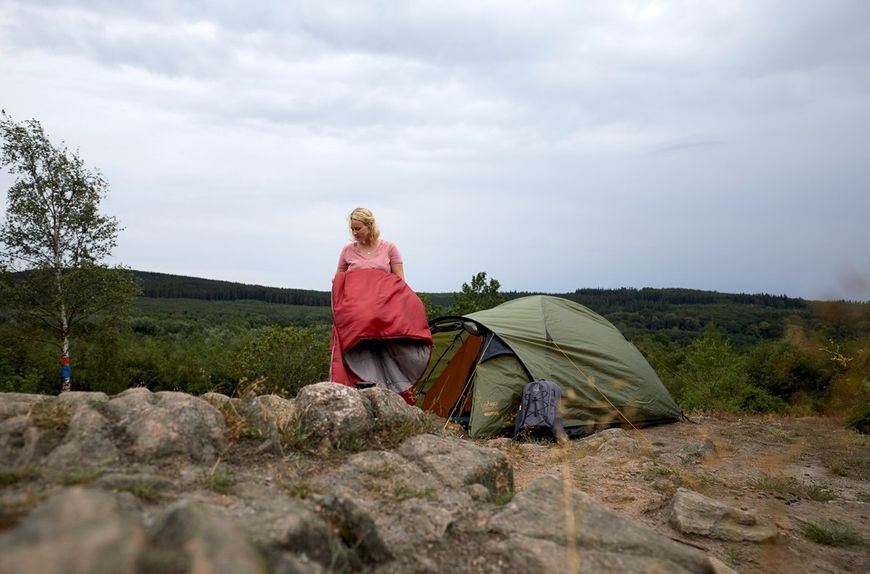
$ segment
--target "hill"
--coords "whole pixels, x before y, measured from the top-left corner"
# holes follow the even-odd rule
[[[627,288],[613,289],[585,288],[566,293],[516,292],[503,293],[509,299],[535,294],[555,295],[578,302],[603,315],[617,326],[630,339],[648,336],[675,341],[687,341],[699,337],[707,326],[712,324],[735,344],[744,345],[781,338],[791,324],[822,330],[834,337],[855,337],[870,333],[870,304],[848,302],[821,302],[768,294],[734,294],[678,288]],[[142,295],[138,307],[144,315],[169,315],[191,317],[227,318],[253,314],[259,323],[307,325],[318,322],[330,323],[330,292],[322,291],[282,288],[140,271],[133,271],[142,283]],[[449,308],[454,293],[423,293],[438,312]],[[201,301],[234,303],[230,305],[202,305]],[[269,305],[256,305],[255,300]]]

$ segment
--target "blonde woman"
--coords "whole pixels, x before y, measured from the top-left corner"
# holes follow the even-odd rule
[[[358,388],[380,385],[397,393],[409,404],[414,405],[413,386],[425,370],[431,353],[432,339],[423,303],[405,281],[402,260],[397,247],[392,243],[381,238],[374,216],[369,209],[356,208],[349,215],[348,222],[353,241],[342,249],[332,287],[333,332],[331,338],[330,381]]]
[[[370,210],[359,206],[349,214],[349,227],[353,241],[349,243],[342,249],[339,259],[337,272],[352,271],[356,269],[380,269],[395,274],[404,280],[403,262],[397,246],[393,243],[380,237],[380,231],[374,216]]]

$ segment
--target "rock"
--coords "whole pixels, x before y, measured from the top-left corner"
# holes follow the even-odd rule
[[[0,572],[15,573],[65,574],[75,572],[102,573],[135,572],[137,558],[145,546],[145,531],[135,519],[123,511],[116,498],[110,494],[77,487],[61,491],[32,512],[15,528],[0,535]]]
[[[572,564],[573,557],[577,557],[575,572],[639,572],[652,571],[675,572],[711,572],[712,567],[707,556],[698,550],[665,537],[646,527],[624,518],[600,505],[587,495],[552,476],[543,476],[533,481],[526,490],[516,495],[512,502],[489,521],[492,532],[509,537],[509,543],[494,543],[493,551],[504,553],[513,561],[528,563],[538,562],[542,568],[549,565],[553,555],[563,557],[562,564]]]
[[[206,572],[212,574],[233,574],[241,572],[266,572],[264,559],[248,539],[246,532],[222,510],[206,505],[183,500],[170,507],[158,520],[150,532],[150,543],[147,551],[142,554],[138,571],[144,574],[161,574],[165,572]]]
[[[438,504],[417,498],[412,498],[402,502],[399,513],[400,519],[396,522],[401,524],[401,528],[410,539],[409,543],[416,541],[436,541],[443,538],[449,526],[453,525],[455,518],[454,514],[443,508]]]
[[[136,460],[145,461],[168,457],[178,457],[194,462],[208,464],[214,462],[227,445],[224,419],[218,411],[205,400],[184,393],[168,392],[151,393],[147,388],[134,388],[123,392],[109,401],[108,408],[132,442],[131,453]]]
[[[622,428],[611,428],[596,433],[579,441],[576,446],[579,448],[589,448],[606,456],[614,456],[626,454],[635,454],[639,449],[638,441],[633,438]]]
[[[315,497],[316,507],[321,516],[338,531],[345,545],[352,549],[363,563],[370,565],[386,562],[392,559],[393,555],[383,539],[373,519],[361,506],[351,499],[333,495]]]
[[[200,395],[200,397],[219,410],[231,401],[231,398],[228,396],[220,393],[214,392],[208,392]]]
[[[2,401],[0,401],[0,422],[12,417],[25,414],[31,411],[35,403],[53,400],[52,398],[41,395],[37,395],[20,393],[2,393]]]
[[[289,552],[305,560],[317,562],[327,570],[349,571],[358,562],[342,542],[338,533],[332,528],[316,513],[300,504],[293,504],[291,509],[273,520],[269,530],[268,538],[261,541],[270,548],[285,553]]]
[[[270,450],[283,455],[282,441],[285,433],[289,433],[296,423],[296,409],[294,401],[285,399],[277,395],[268,395],[240,398],[231,398],[214,393],[209,393],[202,397],[218,409],[224,417],[228,436],[231,440],[246,438],[263,441],[258,450],[261,452]]]
[[[666,452],[661,455],[662,460],[674,465],[687,464],[697,464],[717,455],[717,447],[711,440],[707,439],[701,443],[694,443],[683,445],[674,452]]]
[[[344,448],[364,445],[374,427],[373,420],[359,392],[355,389],[335,383],[323,382],[302,387],[295,400],[298,417],[299,432],[307,438],[307,442],[322,448]]]
[[[58,399],[72,404],[74,411],[66,434],[61,444],[48,455],[46,463],[51,468],[99,466],[118,460],[119,452],[114,442],[112,423],[98,410],[97,406],[107,404],[108,398],[104,393],[64,393]]]
[[[162,494],[172,490],[174,487],[173,482],[169,479],[156,474],[144,473],[111,473],[100,477],[93,482],[93,486],[109,490],[129,491],[138,488],[146,488],[153,489],[155,493]]]
[[[676,529],[685,534],[694,534],[729,541],[741,541],[764,542],[775,539],[778,535],[777,529],[770,523],[762,521],[753,513],[737,509],[684,488],[679,488],[673,498],[670,522]]]
[[[98,405],[105,405],[109,399],[108,395],[102,392],[92,392],[68,391],[62,393],[58,396],[58,400],[65,402],[76,404],[86,404],[91,406]]]
[[[59,401],[56,397],[46,397],[23,395],[15,393],[0,393],[0,414],[0,466],[18,467],[36,464],[59,444],[64,437],[68,429],[73,408],[68,403]]]
[[[496,449],[481,447],[469,442],[454,438],[446,438],[428,434],[407,438],[397,450],[400,455],[416,464],[426,473],[433,475],[439,484],[449,488],[458,488],[472,484],[481,484],[487,488],[493,497],[505,496],[513,491],[513,470],[505,454]]]
[[[32,423],[31,418],[25,414],[11,416],[0,422],[0,466],[5,468],[26,466],[34,463],[38,459],[37,452],[42,434]]]
[[[419,431],[422,425],[423,411],[417,407],[409,406],[401,396],[385,387],[376,386],[359,391],[362,398],[371,415],[374,429],[378,431],[388,431],[407,434]]]
[[[289,400],[273,394],[271,395],[263,395],[254,397],[250,402],[255,413],[259,420],[266,426],[268,426],[270,432],[280,433],[285,431],[297,420],[297,411],[294,400]]]

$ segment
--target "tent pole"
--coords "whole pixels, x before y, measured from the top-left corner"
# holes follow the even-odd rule
[[[489,337],[484,346],[479,352],[475,363],[474,368],[468,377],[459,398],[447,418],[447,423],[453,417],[457,410],[461,408],[467,398],[471,388],[471,383],[479,365],[480,359],[485,353],[494,337],[490,331]]]
[[[438,358],[435,363],[429,370],[429,373],[420,379],[428,382],[428,381],[435,369],[447,353],[455,346],[456,342],[462,335],[465,331],[460,330],[451,342],[450,344],[442,353]],[[426,392],[425,390],[418,395],[425,398]]]

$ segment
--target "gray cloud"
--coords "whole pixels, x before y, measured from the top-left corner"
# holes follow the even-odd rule
[[[283,3],[65,1],[5,2],[0,13],[0,102],[18,118],[38,117],[50,133],[82,147],[83,158],[105,171],[113,187],[109,205],[128,227],[116,255],[135,267],[294,287],[327,288],[335,256],[345,238],[344,215],[357,204],[372,206],[408,258],[409,281],[420,290],[452,290],[479,270],[489,271],[509,289],[568,290],[584,286],[679,286],[825,297],[840,292],[840,276],[870,275],[870,262],[856,246],[868,243],[870,118],[870,4],[856,0],[798,4],[782,1],[714,3],[672,2],[295,2]]]

